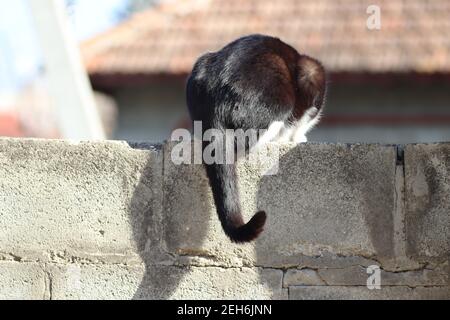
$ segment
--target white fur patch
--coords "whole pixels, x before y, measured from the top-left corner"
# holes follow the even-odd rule
[[[300,143],[307,141],[306,134],[318,123],[320,119],[321,113],[316,107],[311,107],[313,108],[308,109],[297,123],[295,126],[295,131],[291,139],[293,142]]]
[[[267,131],[259,138],[257,143],[254,147],[254,149],[256,149],[268,143],[268,142],[275,141],[285,126],[284,122],[280,121],[275,121],[270,124],[270,125]]]
[[[306,134],[320,121],[321,111],[314,107],[310,107],[304,114],[294,125],[287,125],[281,121],[275,121],[270,125],[268,129],[259,139],[257,143],[253,148],[256,149],[272,141],[285,142],[289,142],[302,143],[307,142]]]

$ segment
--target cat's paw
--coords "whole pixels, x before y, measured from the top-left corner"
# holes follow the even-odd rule
[[[293,136],[291,141],[295,143],[303,143],[307,142],[307,138],[306,135],[302,134],[297,134]]]

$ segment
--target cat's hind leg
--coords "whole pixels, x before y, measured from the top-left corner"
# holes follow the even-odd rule
[[[321,114],[320,110],[315,107],[311,107],[311,108],[307,110],[297,123],[296,123],[294,131],[291,137],[291,141],[298,143],[302,143],[307,142],[306,134],[319,122]]]
[[[277,142],[288,142],[292,141],[293,136],[295,132],[295,126],[291,125],[285,125],[285,126],[280,133],[276,139]]]
[[[306,135],[303,131],[296,131],[294,135],[292,136],[291,141],[295,143],[304,143],[308,141]]]
[[[259,148],[272,141],[274,141],[278,138],[285,127],[285,123],[282,121],[273,121],[269,126],[267,130],[259,137],[258,141],[253,148],[255,151]]]

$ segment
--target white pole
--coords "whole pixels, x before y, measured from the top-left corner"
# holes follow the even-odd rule
[[[106,138],[87,75],[81,61],[79,50],[76,42],[70,34],[64,5],[62,0],[28,0],[31,10],[35,19],[37,31],[45,61],[45,69],[49,87],[49,93],[56,109],[59,126],[64,138],[79,140],[101,140]]]

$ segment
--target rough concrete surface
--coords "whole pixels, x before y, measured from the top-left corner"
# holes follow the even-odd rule
[[[267,211],[268,219],[264,232],[255,242],[243,245],[232,244],[224,235],[216,214],[204,168],[200,165],[175,165],[170,158],[174,143],[155,145],[118,142],[76,142],[57,140],[19,139],[0,139],[0,298],[13,299],[235,299],[379,299],[450,299],[449,276],[449,144],[419,145],[406,146],[403,157],[400,147],[372,144],[272,144],[267,147],[268,154],[261,163],[239,162],[238,170],[242,209],[246,220],[259,209]],[[367,278],[366,267],[380,265],[382,290],[368,290],[365,286]],[[278,159],[279,171],[274,175],[263,174],[276,165]]]
[[[171,162],[169,149],[165,154],[164,197],[163,211],[168,222],[166,236],[168,248],[174,254],[189,254],[206,257],[231,265],[249,265],[280,266],[300,265],[311,256],[318,257],[325,253],[332,253],[336,255],[354,255],[384,259],[393,257],[393,246],[394,177],[396,153],[394,147],[371,145],[302,144],[296,147],[292,145],[280,146],[279,174],[271,176],[262,176],[259,166],[243,162],[239,167],[240,188],[243,211],[248,220],[258,209],[267,211],[268,219],[265,229],[255,245],[232,245],[226,239],[216,216],[206,175],[201,165],[175,165]],[[279,156],[274,152],[269,156]]]
[[[152,276],[141,284],[145,271],[143,266],[103,265],[83,265],[71,264],[53,266],[50,272],[53,279],[51,294],[52,299],[287,299],[287,291],[280,288],[283,274],[281,270],[262,270],[250,268],[231,269],[216,267],[203,268],[193,267],[186,267],[182,268],[167,266],[150,268],[149,272]],[[170,278],[181,277],[175,289],[170,288]],[[277,291],[272,288],[279,288]]]
[[[426,287],[412,288],[400,286],[394,287],[383,287],[379,290],[376,289],[370,290],[365,287],[336,286],[306,287],[296,286],[289,288],[289,295],[290,299],[301,300],[415,300],[419,299],[428,300],[433,300],[448,299],[450,292],[448,288],[442,287]]]
[[[407,245],[408,254],[419,259],[427,260],[431,259],[443,261],[450,259],[450,143],[442,143],[440,144],[428,144],[407,145],[405,152],[406,196],[406,233],[408,238]]]
[[[381,270],[380,276],[382,286],[395,286],[402,285],[411,287],[428,286],[444,286],[448,285],[448,270],[443,268],[434,270],[424,269],[413,271],[392,272]],[[365,286],[368,278],[367,268],[360,266],[355,266],[353,267],[338,269],[322,269],[318,271],[319,276],[327,285],[338,286],[350,285],[361,286]]]
[[[32,300],[45,299],[46,287],[46,277],[42,268],[37,263],[20,263],[12,261],[0,261],[0,300],[11,299],[23,299]]]
[[[74,257],[110,261],[120,261],[131,258],[138,259],[138,247],[144,234],[144,229],[148,222],[160,207],[161,163],[157,149],[146,151],[133,149],[124,142],[86,143],[75,143],[60,141],[0,139],[0,230],[0,253],[16,255],[26,260],[41,260],[70,259]]]
[[[312,269],[303,269],[299,270],[295,269],[289,269],[285,274],[283,281],[283,287],[296,286],[315,286],[326,285],[325,281],[321,277],[317,271]]]

